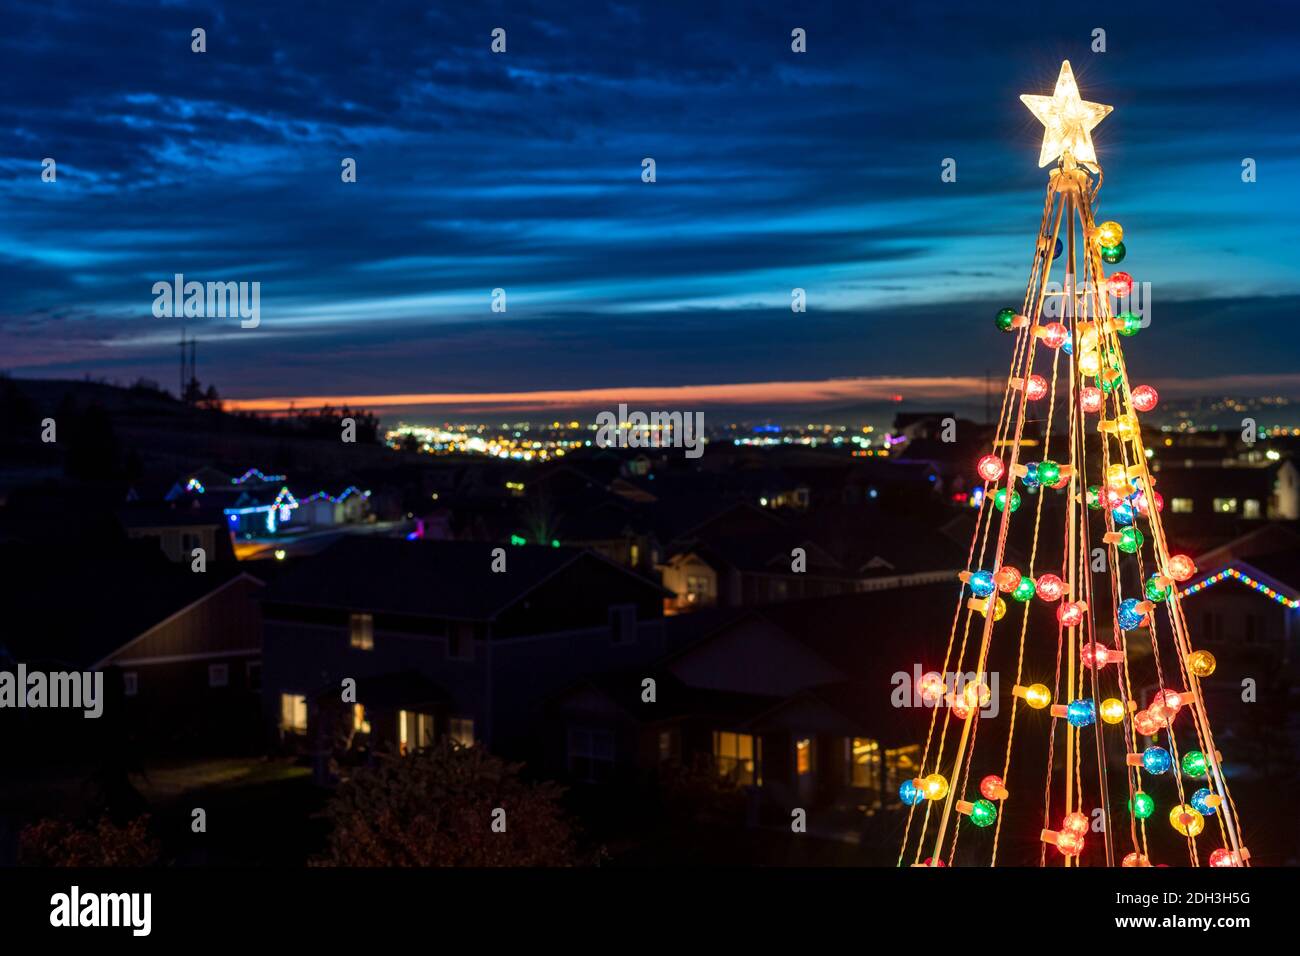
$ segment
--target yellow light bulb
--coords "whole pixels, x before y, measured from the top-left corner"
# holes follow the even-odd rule
[[[1170,822],[1174,829],[1184,836],[1195,837],[1204,829],[1205,821],[1201,813],[1191,806],[1185,804],[1176,806],[1170,811],[1169,818]]]
[[[1079,333],[1079,349],[1081,353],[1097,350],[1099,340],[1099,334],[1094,324],[1091,323]]]
[[[1123,235],[1123,230],[1120,224],[1114,221],[1105,221],[1098,227],[1095,233],[1095,238],[1098,244],[1103,247],[1114,247],[1122,241]]]
[[[1078,364],[1080,372],[1085,376],[1093,376],[1098,373],[1100,366],[1100,360],[1099,353],[1094,351],[1084,353],[1079,356]]]
[[[1101,702],[1101,719],[1105,721],[1109,724],[1117,724],[1124,720],[1124,705],[1113,697],[1111,697]]]
[[[934,773],[924,778],[924,793],[926,798],[932,800],[938,800],[943,798],[948,794],[949,785],[945,777],[938,773]]]
[[[1026,690],[1025,695],[1026,704],[1035,709],[1042,709],[1050,704],[1052,697],[1050,690],[1042,683],[1031,684]]]
[[[1212,653],[1202,650],[1193,652],[1188,658],[1188,667],[1199,679],[1211,676],[1215,671],[1217,664],[1216,659]]]

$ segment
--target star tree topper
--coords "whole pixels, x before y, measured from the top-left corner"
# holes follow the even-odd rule
[[[1045,127],[1044,137],[1039,162],[1040,168],[1067,154],[1077,162],[1095,173],[1099,169],[1090,133],[1111,111],[1113,107],[1081,100],[1078,88],[1069,61],[1065,60],[1062,64],[1053,97],[1023,94],[1019,97]]]

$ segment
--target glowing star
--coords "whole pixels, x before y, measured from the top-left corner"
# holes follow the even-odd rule
[[[1069,61],[1062,62],[1053,97],[1023,94],[1020,98],[1046,128],[1038,166],[1045,166],[1067,153],[1078,163],[1095,172],[1099,171],[1090,133],[1114,107],[1081,100]]]

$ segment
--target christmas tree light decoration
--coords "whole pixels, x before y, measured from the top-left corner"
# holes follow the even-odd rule
[[[1190,776],[1197,777],[1205,775],[1208,765],[1205,754],[1198,750],[1190,750],[1182,755],[1181,765],[1183,772]]]
[[[1045,684],[1036,683],[1025,687],[1017,685],[1013,688],[1013,696],[1024,699],[1029,707],[1035,709],[1043,709],[1051,703],[1052,697],[1051,692]]]
[[[1194,792],[1189,802],[1191,806],[1204,816],[1211,816],[1215,814],[1220,801],[1218,797],[1208,788],[1201,788]]]
[[[1198,678],[1206,678],[1211,676],[1215,671],[1217,664],[1215,656],[1210,652],[1198,649],[1188,656],[1188,668]]]
[[[947,864],[941,859],[936,860],[934,857],[926,857],[923,864],[926,867],[946,867]]]
[[[980,793],[989,800],[1004,800],[1008,798],[1009,794],[1006,788],[1002,777],[991,773],[982,779],[979,786]]]
[[[1163,725],[1162,722],[1153,717],[1149,710],[1140,710],[1134,716],[1134,728],[1137,733],[1142,736],[1155,736]]]
[[[925,799],[925,794],[922,788],[917,785],[917,783],[911,780],[905,780],[899,787],[898,793],[900,800],[904,805],[911,806],[919,803]]]
[[[923,783],[924,796],[931,801],[943,799],[949,793],[949,784],[945,776],[938,773],[933,773],[924,778]]]
[[[1114,248],[1120,244],[1124,235],[1122,227],[1119,223],[1109,219],[1098,226],[1094,234],[1094,239],[1101,248]]]
[[[1036,584],[1036,592],[1041,599],[1048,602],[1054,602],[1060,599],[1064,591],[1064,583],[1060,577],[1054,574],[1046,573],[1038,578]]]
[[[997,807],[987,799],[980,799],[972,803],[965,801],[958,801],[955,806],[956,812],[969,816],[973,825],[982,828],[992,825],[997,818]]]
[[[1017,568],[1010,566],[1002,566],[994,575],[995,584],[1000,592],[1014,594],[1022,580],[1022,576]]]
[[[1054,349],[1059,349],[1069,339],[1069,332],[1061,322],[1053,322],[1039,328],[1041,341],[1048,347]]]
[[[984,598],[993,593],[995,586],[993,574],[989,571],[981,570],[971,575],[968,584],[975,597]]]
[[[1196,809],[1188,805],[1179,805],[1170,810],[1169,819],[1172,826],[1181,834],[1188,837],[1195,837],[1203,831],[1205,823],[1204,818]]]
[[[1141,820],[1149,818],[1154,813],[1155,805],[1154,800],[1147,794],[1141,791],[1137,791],[1129,802],[1129,807],[1130,811],[1135,818]]]
[[[1066,717],[1070,726],[1077,728],[1090,726],[1095,722],[1096,716],[1094,702],[1090,699],[1073,700],[1066,708]]]
[[[999,488],[995,495],[995,505],[998,511],[1005,511],[1007,500],[1007,493],[1005,488]],[[1019,509],[1021,503],[1021,499],[1019,493],[1013,490],[1010,497],[1010,509],[1013,513]]]
[[[1175,797],[1161,806],[1176,831],[1194,837],[1214,816],[1215,843],[1242,866],[1251,866],[1200,682],[1215,668],[1197,647],[1184,600],[1224,580],[1234,580],[1292,608],[1300,604],[1231,568],[1198,579],[1194,562],[1167,537],[1144,416],[1160,406],[1156,389],[1132,382],[1141,361],[1124,350],[1147,320],[1117,304],[1137,291],[1131,273],[1110,270],[1126,260],[1125,232],[1116,221],[1094,221],[1101,174],[1090,133],[1110,108],[1081,100],[1070,66],[1063,62],[1055,94],[1022,98],[1044,124],[1043,164],[1052,163],[1023,299],[998,315],[998,327],[1012,334],[1003,399],[981,478],[966,580],[992,572],[957,597],[942,672],[979,674],[1014,661],[1011,720],[988,721],[963,694],[955,695],[967,718],[932,708],[918,764],[926,806],[909,805],[898,865],[920,865],[922,859],[977,865],[1030,862],[1020,849],[1035,830],[1041,836],[1035,862],[1043,866],[1151,866],[1145,822],[1158,805],[1140,786],[1152,776],[1170,775]],[[1038,744],[1036,799],[1002,802],[1013,759]],[[978,813],[974,782],[993,809],[986,839],[957,841]],[[995,626],[1002,595],[1022,603],[1013,626]],[[1186,681],[1184,688],[1163,687],[1144,709],[1137,709],[1147,687]],[[1056,613],[1055,625],[1029,603],[1036,598]],[[973,778],[970,774],[994,761],[1001,772]],[[1193,844],[1184,847],[1191,865],[1204,863]],[[1095,832],[1100,846],[1085,854],[1084,839]],[[1045,829],[1043,821],[1068,821],[1058,830]],[[1126,802],[1132,819],[1114,820]],[[943,786],[927,783],[941,768]],[[1160,853],[1174,844],[1163,832]],[[1019,488],[1030,506],[1020,511]]]
[[[1101,717],[1104,722],[1111,725],[1116,725],[1122,723],[1126,710],[1122,702],[1115,698],[1109,698],[1103,701],[1100,710]]]
[[[1132,390],[1131,397],[1134,406],[1138,411],[1147,412],[1151,411],[1157,406],[1159,398],[1158,392],[1152,387],[1147,385],[1142,385]]]
[[[1005,472],[1004,462],[996,456],[990,454],[982,457],[977,464],[977,472],[985,482],[993,482],[999,480]]]
[[[1131,275],[1123,271],[1112,274],[1106,281],[1107,289],[1110,295],[1117,298],[1123,298],[1127,296],[1131,293],[1133,285],[1133,279]]]
[[[936,672],[928,672],[920,679],[919,688],[923,702],[932,706],[943,698],[946,692],[946,684],[943,677]]]
[[[1082,623],[1086,606],[1083,602],[1063,602],[1057,609],[1057,619],[1064,627],[1069,628],[1077,627]]]
[[[1208,861],[1208,865],[1215,868],[1226,867],[1234,867],[1241,866],[1232,851],[1222,847],[1215,850],[1211,853]]]
[[[1053,96],[1022,94],[1019,98],[1044,125],[1044,136],[1038,164],[1040,168],[1067,154],[1076,162],[1097,172],[1097,161],[1090,133],[1111,111],[1113,107],[1082,100],[1068,59],[1062,63]],[[1117,243],[1122,236],[1122,231],[1114,238]]]
[[[1172,759],[1168,751],[1161,747],[1155,746],[1146,748],[1141,755],[1142,766],[1150,773],[1157,775],[1166,773],[1172,765]]]

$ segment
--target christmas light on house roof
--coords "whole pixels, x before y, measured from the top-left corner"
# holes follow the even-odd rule
[[[1154,387],[1132,384],[1122,343],[1144,327],[1140,312],[1126,307],[1136,283],[1127,271],[1105,271],[1128,256],[1120,223],[1093,219],[1104,176],[1090,136],[1112,107],[1083,100],[1068,61],[1063,63],[1052,96],[1026,94],[1020,98],[1045,127],[1038,165],[1052,165],[1023,303],[997,312],[995,326],[1010,337],[1012,354],[996,430],[987,454],[970,464],[978,482],[978,518],[941,669],[922,682],[921,697],[932,709],[918,774],[898,790],[908,809],[899,866],[996,865],[1004,829],[1014,831],[1014,844],[1034,843],[1038,851],[1011,864],[1158,866],[1148,827],[1167,826],[1182,840],[1190,865],[1249,866],[1250,862],[1200,686],[1217,670],[1213,654],[1197,649],[1180,601],[1222,576],[1179,590],[1197,571],[1191,559],[1170,549],[1161,520],[1162,499],[1151,476],[1139,418],[1160,402]],[[994,641],[1015,651],[1016,671],[1006,706],[983,716],[990,689],[981,681],[951,692],[940,674],[986,674]],[[1047,760],[1045,779],[1019,779],[1012,761],[1016,729],[1040,741]],[[1024,568],[1005,563],[1011,522],[1027,522],[1032,534]],[[1031,609],[1040,602],[1056,611],[1052,626],[1031,625]],[[1024,442],[1026,421],[1043,422],[1041,447]],[[1161,688],[1144,707],[1135,692],[1146,685]],[[1064,516],[1043,509],[1049,497],[1064,505]],[[1104,567],[1094,563],[1094,548],[1105,552]]]

